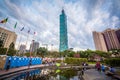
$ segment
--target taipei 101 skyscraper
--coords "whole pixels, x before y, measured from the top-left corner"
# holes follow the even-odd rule
[[[62,9],[62,13],[60,15],[60,37],[59,50],[61,52],[67,50],[68,50],[68,42],[67,29],[67,19],[66,15],[64,11],[64,9]]]

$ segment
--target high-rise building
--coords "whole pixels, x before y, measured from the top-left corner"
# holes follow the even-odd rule
[[[107,29],[103,32],[104,37],[107,47],[108,51],[114,49],[120,49],[120,45],[116,34],[114,29],[109,29],[111,28]]]
[[[120,29],[118,29],[117,28],[116,33],[119,43],[120,45]]]
[[[20,45],[19,52],[20,54],[21,52],[21,54],[26,52],[26,45],[22,45],[24,44]]]
[[[36,52],[36,51],[39,47],[39,42],[37,42],[33,41],[30,45],[30,52]]]
[[[94,31],[93,32],[93,37],[96,49],[97,50],[103,51],[107,52],[107,49],[104,38],[102,33]]]
[[[64,51],[68,49],[68,42],[67,29],[67,18],[65,13],[63,9],[62,12],[60,15],[60,37],[59,50],[60,52]]]
[[[119,36],[120,32],[113,29],[109,29],[111,28],[104,30],[106,31],[100,32],[93,31],[93,37],[96,49],[96,50],[105,51],[109,51],[113,49],[120,49],[120,45],[118,37],[119,37],[120,37],[120,36]],[[118,35],[118,36],[117,37],[117,35]]]
[[[3,43],[3,47],[8,48],[9,48],[10,44],[13,42],[15,44],[17,36],[18,35],[14,32],[8,30],[0,27],[0,39]]]

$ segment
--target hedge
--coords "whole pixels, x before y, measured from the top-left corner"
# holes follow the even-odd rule
[[[105,62],[107,65],[115,67],[119,67],[120,65],[120,58],[108,58],[110,59],[106,59]]]
[[[87,62],[87,58],[76,58],[68,57],[66,58],[65,59],[65,63],[70,64],[77,64],[78,65],[83,63],[81,62]]]

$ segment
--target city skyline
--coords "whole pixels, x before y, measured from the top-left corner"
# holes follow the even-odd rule
[[[27,32],[30,28],[31,31],[29,37],[28,43],[27,44],[27,48],[29,48],[29,46],[32,40],[34,39],[40,43],[50,44],[54,44],[54,45],[58,50],[59,48],[59,16],[63,6],[64,8],[67,16],[68,38],[68,43],[69,47],[71,47],[75,49],[83,49],[81,50],[87,49],[91,49],[95,50],[94,42],[93,40],[92,31],[102,31],[106,29],[107,28],[111,28],[120,27],[120,14],[119,9],[120,11],[120,4],[119,6],[120,1],[118,0],[113,1],[109,0],[70,0],[72,1],[67,0],[63,1],[64,0],[42,0],[44,1],[35,0],[37,1],[27,0],[2,0],[0,2],[0,20],[5,19],[3,18],[9,17],[8,22],[4,25],[5,24],[0,24],[0,28],[1,26],[8,29],[12,31],[14,31],[14,29],[13,27],[16,22],[18,22],[18,24],[15,30],[18,36],[17,41],[17,46],[21,35],[22,37],[21,44],[25,44],[27,39],[26,40],[26,36],[28,36]],[[20,29],[24,26],[25,28],[23,32],[20,32]],[[34,36],[33,35],[34,31],[36,31],[38,35]]]

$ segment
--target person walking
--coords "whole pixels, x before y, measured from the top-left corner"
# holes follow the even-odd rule
[[[96,65],[97,70],[100,71],[101,71],[101,66],[100,62],[97,62]]]
[[[84,72],[86,70],[87,64],[85,61],[83,66],[84,70],[83,68]]]
[[[104,73],[105,72],[105,68],[104,64],[102,64],[101,69]]]

